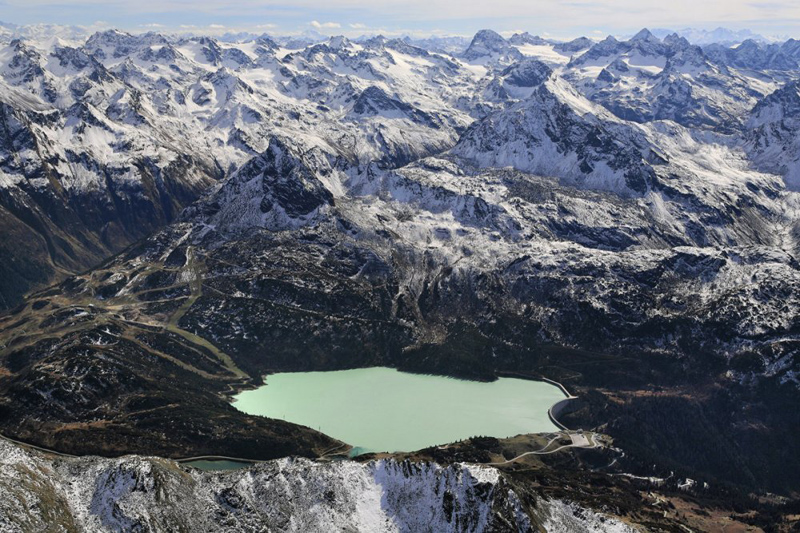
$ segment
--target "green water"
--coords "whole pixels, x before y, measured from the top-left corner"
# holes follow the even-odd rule
[[[448,443],[478,435],[502,438],[527,433],[558,431],[547,415],[548,408],[565,397],[559,388],[544,382],[505,378],[489,383],[405,373],[389,368],[366,368],[346,371],[283,373],[268,376],[265,385],[257,389],[243,392],[236,396],[234,406],[245,413],[281,419],[310,427],[357,447],[361,453],[369,451],[413,451],[430,446]]]
[[[185,462],[183,464],[202,470],[209,471],[214,471],[235,470],[248,467],[255,463],[226,460],[218,460],[214,459],[212,460],[197,460]]]

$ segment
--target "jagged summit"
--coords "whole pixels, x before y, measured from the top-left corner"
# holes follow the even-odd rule
[[[554,176],[567,183],[581,187],[614,191],[623,195],[647,192],[655,173],[646,160],[648,140],[635,128],[631,128],[619,121],[609,120],[609,115],[580,96],[572,87],[560,80],[548,80],[542,75],[536,90],[525,100],[474,125],[462,138],[453,153],[469,159],[474,164],[484,167],[500,167],[511,166],[534,174]]]
[[[570,41],[561,43],[557,43],[554,47],[555,50],[564,51],[564,52],[573,53],[585,50],[591,47],[596,42],[586,37],[580,37]]]
[[[506,41],[500,34],[493,30],[489,29],[482,29],[477,32],[471,41],[471,45],[477,45],[481,44],[491,48],[492,47],[501,47],[505,45]]]
[[[505,59],[509,55],[515,58],[522,58],[521,54],[514,48],[511,47],[510,43],[495,31],[486,29],[487,30],[480,30],[473,38],[468,48],[464,51],[463,56],[466,60],[474,61],[483,58]]]
[[[509,43],[516,45],[532,44],[533,45],[545,45],[549,43],[547,40],[537,35],[532,35],[526,31],[522,33],[516,33],[511,36],[508,40]]]
[[[329,47],[334,50],[339,50],[345,48],[351,44],[350,40],[343,36],[332,36],[327,42]]]
[[[636,41],[657,42],[661,42],[661,40],[656,37],[649,29],[645,28],[641,30],[631,38],[631,41]]]
[[[508,67],[499,74],[506,82],[521,87],[534,87],[540,84],[550,77],[553,73],[553,69],[544,62],[534,59],[528,59],[514,64]]]
[[[244,232],[257,228],[266,228],[276,232],[291,229],[313,222],[321,210],[334,204],[334,196],[320,179],[319,173],[330,174],[331,168],[321,168],[301,155],[285,140],[273,137],[265,152],[253,158],[229,178],[223,182],[217,191],[197,205],[187,209],[183,216],[184,220],[191,220],[211,226],[225,235]]]

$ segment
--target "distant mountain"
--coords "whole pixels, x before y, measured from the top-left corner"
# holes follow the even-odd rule
[[[592,46],[595,42],[590,39],[585,37],[581,37],[570,41],[556,43],[554,47],[555,50],[564,52],[573,53],[584,51]]]
[[[709,30],[690,28],[686,28],[678,30],[660,29],[654,29],[653,32],[656,36],[662,39],[668,35],[675,33],[680,36],[685,38],[693,44],[698,45],[718,44],[725,45],[731,45],[738,44],[748,39],[764,43],[770,42],[771,40],[746,29],[740,30],[733,30],[720,27],[713,30]]]
[[[508,40],[509,43],[515,45],[523,45],[527,44],[540,45],[545,45],[552,44],[552,42],[537,36],[532,35],[527,32],[521,33],[516,33],[511,36]]]
[[[492,61],[505,62],[521,59],[522,55],[516,48],[512,47],[510,42],[497,33],[492,30],[481,30],[474,36],[467,49],[463,52],[462,57],[469,61],[484,61],[488,60]]]
[[[797,69],[800,64],[800,41],[790,39],[782,43],[767,44],[748,39],[733,48],[715,44],[704,47],[706,54],[718,62],[738,68],[765,71],[792,71]]]
[[[571,59],[567,69],[562,75],[574,83],[590,99],[601,104],[621,118],[638,122],[657,120],[672,120],[684,126],[716,129],[722,132],[734,132],[746,121],[749,110],[764,93],[765,87],[729,68],[733,66],[731,57],[717,55],[711,50],[690,44],[685,38],[672,34],[661,40],[648,30],[643,30],[629,41],[620,41],[611,36]]]
[[[41,41],[50,40],[56,38],[72,42],[81,41],[87,38],[95,30],[80,26],[76,26],[52,24],[43,24],[21,25],[0,22],[0,42],[8,42],[14,39],[23,39],[31,41]]]
[[[407,36],[402,39],[411,44],[432,52],[441,53],[452,55],[457,55],[466,50],[470,43],[470,38],[459,36],[433,36],[426,38],[412,38]]]
[[[277,41],[281,44],[290,49],[299,49],[326,41],[329,37],[313,29],[308,29],[298,35],[276,37]]]

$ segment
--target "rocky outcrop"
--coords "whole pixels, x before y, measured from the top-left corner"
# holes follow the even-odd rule
[[[0,441],[0,527],[9,532],[41,530],[59,526],[65,529],[101,532],[142,530],[162,532],[184,529],[195,531],[322,531],[339,530],[385,532],[437,531],[448,532],[479,532],[483,531],[534,532],[534,524],[517,496],[497,471],[489,467],[461,464],[442,466],[431,463],[397,462],[390,459],[359,463],[344,461],[322,463],[301,459],[287,459],[265,462],[245,469],[227,472],[204,472],[166,460],[146,457],[128,457],[120,459],[52,459]],[[547,519],[558,522],[560,517],[553,515]]]

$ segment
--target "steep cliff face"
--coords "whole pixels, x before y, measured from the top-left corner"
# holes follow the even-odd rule
[[[264,153],[248,161],[216,190],[186,210],[182,218],[212,226],[222,234],[234,234],[256,228],[278,231],[296,229],[323,219],[334,205],[334,191],[340,195],[342,191],[341,179],[346,176],[332,168],[324,153],[301,155],[283,140],[274,137]]]

